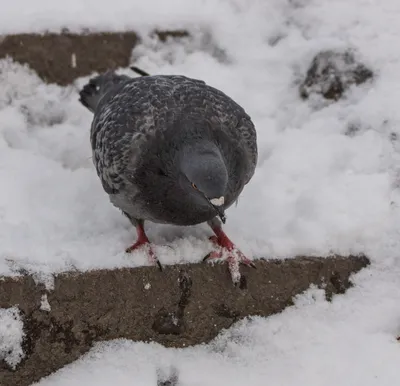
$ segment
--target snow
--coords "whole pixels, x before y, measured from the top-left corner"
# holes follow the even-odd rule
[[[65,26],[77,32],[85,27],[100,30],[135,29],[142,33],[157,28],[188,28],[194,37],[183,44],[172,40],[165,44],[146,36],[135,50],[136,65],[153,74],[182,74],[202,79],[233,97],[249,112],[258,129],[259,163],[255,176],[243,192],[238,205],[227,212],[226,231],[246,255],[284,258],[301,254],[316,255],[367,253],[373,265],[354,276],[355,287],[329,304],[323,300],[320,291],[313,289],[298,299],[295,306],[267,319],[254,318],[224,333],[209,345],[181,350],[164,349],[158,345],[120,341],[98,344],[87,356],[38,384],[43,385],[107,385],[114,381],[126,385],[156,385],[157,369],[168,372],[169,366],[176,367],[181,385],[266,384],[289,386],[334,385],[391,386],[399,382],[400,346],[394,337],[400,333],[400,210],[399,179],[400,139],[400,53],[398,49],[400,5],[398,1],[358,0],[273,0],[145,1],[116,0],[112,2],[74,0],[59,2],[15,0],[3,7],[0,16],[0,33],[57,30]],[[41,277],[66,270],[146,265],[146,257],[138,253],[126,255],[123,250],[134,241],[135,233],[128,221],[108,201],[93,169],[88,135],[92,115],[79,104],[77,90],[87,79],[80,79],[68,88],[44,84],[28,69],[4,59],[0,64],[0,260],[0,273],[11,275],[24,270]],[[334,104],[320,100],[301,101],[297,89],[314,55],[323,50],[350,48],[357,50],[357,57],[375,73],[374,82],[349,89],[345,98]],[[206,226],[184,228],[147,224],[148,237],[157,244],[155,250],[162,264],[199,260],[212,249],[207,237],[210,233]],[[350,127],[360,128],[346,136]]]
[[[0,361],[4,361],[11,369],[15,369],[16,365],[25,357],[21,346],[24,336],[23,325],[18,308],[13,307],[11,308],[0,308]]]
[[[51,307],[49,302],[48,299],[47,294],[43,294],[41,297],[41,303],[40,310],[46,311],[49,312],[51,311]]]
[[[49,31],[58,32],[65,28],[77,32],[87,29],[102,31],[106,30],[111,31],[129,30],[134,27],[136,31],[144,32],[157,27],[164,28],[189,27],[195,23],[209,24],[210,20],[216,23],[221,20],[221,15],[216,14],[215,2],[211,0],[199,0],[188,2],[184,0],[149,0],[145,2],[124,0],[115,0],[109,3],[104,1],[100,2],[96,0],[70,0],[67,4],[60,1],[52,2],[45,0],[36,0],[32,3],[28,0],[16,0],[6,6],[0,16],[0,33],[39,32]],[[219,12],[237,13],[236,7],[232,7],[229,1],[220,1],[218,5]]]

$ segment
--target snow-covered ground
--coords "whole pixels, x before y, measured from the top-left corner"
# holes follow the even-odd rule
[[[23,327],[23,323],[20,316],[20,313],[17,307],[4,309],[0,308],[0,360],[4,360],[10,368],[15,369],[16,365],[23,359],[24,355],[22,348],[22,343],[24,336]]]
[[[174,42],[162,45],[148,38],[136,49],[137,65],[154,74],[182,74],[202,79],[230,95],[246,109],[257,125],[259,142],[259,165],[253,180],[246,188],[237,206],[229,210],[226,231],[248,256],[289,257],[299,254],[366,253],[372,260],[371,267],[354,276],[356,286],[330,303],[325,302],[318,289],[298,298],[295,306],[278,315],[245,323],[223,334],[213,344],[182,350],[165,349],[159,346],[121,341],[98,345],[89,355],[38,384],[42,386],[79,385],[156,385],[156,371],[168,372],[171,365],[177,369],[181,386],[243,385],[324,386],[336,385],[391,386],[398,384],[400,377],[400,345],[394,338],[400,331],[400,143],[392,134],[400,138],[400,3],[396,0],[255,0],[161,1],[116,0],[109,2],[94,0],[71,0],[67,2],[15,0],[4,5],[0,14],[0,33],[58,30],[65,26],[76,31],[84,27],[101,30],[134,29],[144,34],[154,28],[189,28],[195,40],[185,45]],[[77,88],[88,79],[81,79],[68,89],[44,84],[30,71],[9,61],[0,61],[0,273],[10,275],[22,268],[32,272],[49,273],[75,268],[81,270],[102,267],[146,265],[146,258],[138,254],[126,255],[122,250],[134,240],[135,233],[126,219],[110,205],[93,169],[88,137],[91,115],[78,103]],[[373,83],[350,89],[343,100],[325,106],[299,100],[298,86],[314,55],[323,49],[355,48],[360,59],[376,73]],[[156,244],[161,264],[200,260],[210,248],[207,226],[181,228],[148,224],[148,235]],[[344,135],[350,124],[361,128],[352,136]]]

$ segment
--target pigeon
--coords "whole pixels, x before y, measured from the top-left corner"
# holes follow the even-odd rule
[[[127,253],[137,250],[145,251],[151,263],[163,269],[144,230],[144,222],[190,226],[207,222],[214,233],[210,238],[214,248],[203,260],[208,261],[226,261],[234,284],[240,283],[240,264],[256,267],[223,232],[222,225],[226,220],[225,212],[238,198],[255,173],[258,155],[256,129],[250,117],[241,106],[224,93],[200,80],[180,75],[150,75],[141,70],[136,71],[143,75],[133,77],[118,74],[111,69],[90,79],[79,92],[79,102],[94,114],[90,132],[93,163],[104,190],[109,196],[110,202],[122,211],[136,229],[137,239],[133,245],[126,249]]]

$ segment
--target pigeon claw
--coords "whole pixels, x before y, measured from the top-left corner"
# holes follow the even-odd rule
[[[162,271],[162,266],[155,254],[149,241],[145,241],[139,240],[138,241],[129,247],[125,250],[126,253],[130,253],[134,251],[142,250],[147,253],[148,259],[151,265],[157,265],[160,270]]]
[[[227,262],[229,271],[231,275],[232,280],[235,285],[240,283],[241,276],[240,271],[240,264],[254,268],[256,268],[253,262],[244,255],[224,234],[224,237],[211,236],[209,239],[218,249],[211,252],[203,259],[203,261],[222,260]]]

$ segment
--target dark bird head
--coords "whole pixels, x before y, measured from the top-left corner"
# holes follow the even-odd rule
[[[212,207],[216,214],[224,224],[226,220],[224,211],[225,205],[225,198],[228,182],[228,172],[223,158],[218,148],[213,144],[209,142],[199,142],[190,146],[183,147],[178,156],[179,158],[180,169],[183,174],[184,178],[181,178],[180,184],[186,184],[185,190],[191,190],[191,196],[196,199],[193,201],[201,202]]]
[[[136,165],[133,176],[135,189],[144,193],[140,199],[146,207],[151,212],[151,216],[159,221],[177,225],[193,225],[209,221],[217,216],[225,223],[225,209],[229,206],[232,196],[228,190],[229,174],[225,160],[215,140],[203,131],[185,130],[175,126],[167,133],[161,133],[153,138],[147,149],[141,156],[140,163]]]

